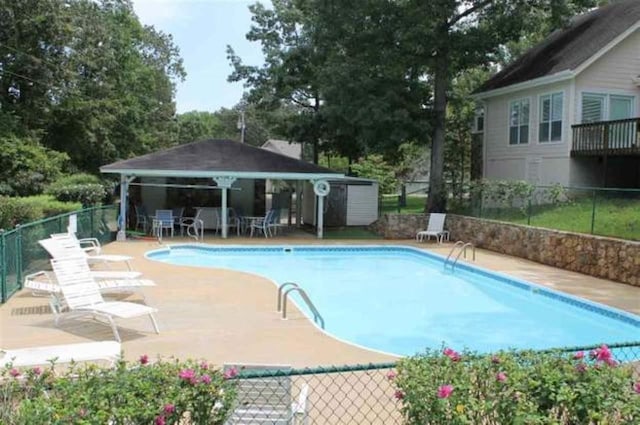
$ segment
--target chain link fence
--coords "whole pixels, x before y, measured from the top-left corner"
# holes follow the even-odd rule
[[[239,365],[226,367],[226,374],[232,371],[238,384],[236,406],[227,424],[385,424],[406,424],[401,409],[402,404],[394,380],[396,363],[377,364],[307,369],[294,369],[278,367]],[[640,342],[635,342],[609,345],[615,359],[625,367],[634,367],[640,380]],[[588,352],[600,346],[586,346],[541,351],[541,353],[572,353],[580,351]]]
[[[12,230],[0,232],[0,302],[4,303],[16,292],[22,288],[24,276],[47,267],[48,256],[45,250],[39,246],[38,241],[47,238],[50,234],[66,232],[70,215],[77,215],[77,238],[85,238],[90,237],[98,239],[102,244],[113,240],[115,231],[117,227],[117,211],[114,205],[94,207],[60,215],[18,226]]]

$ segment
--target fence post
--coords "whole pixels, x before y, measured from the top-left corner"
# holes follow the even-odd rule
[[[593,193],[592,207],[591,226],[591,234],[594,234],[595,218],[596,204],[597,192],[594,188]]]
[[[4,229],[0,229],[0,258],[1,262],[0,267],[0,301],[3,303],[7,301],[6,271],[7,263],[6,259],[5,240],[5,234]]]
[[[57,219],[58,223],[58,233],[64,233],[63,230],[63,216],[61,215],[59,215]]]
[[[531,219],[532,203],[532,199],[531,201],[532,195],[530,194],[528,198],[527,217],[527,225],[530,225],[531,223]]]
[[[90,215],[90,237],[96,237],[94,227],[94,216],[95,208],[92,208],[88,211]]]
[[[16,271],[16,282],[18,287],[22,287],[22,255],[22,228],[20,224],[16,224],[16,238],[15,247],[16,265],[15,263]]]

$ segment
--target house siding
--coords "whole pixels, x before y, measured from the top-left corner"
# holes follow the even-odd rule
[[[370,224],[378,219],[378,184],[374,183],[370,185],[347,185],[347,209],[346,226],[365,226]]]
[[[489,179],[512,180],[526,180],[539,185],[558,183],[569,184],[569,148],[571,140],[571,122],[573,98],[572,81],[567,81],[519,91],[485,100],[485,153],[484,176]],[[561,142],[540,143],[538,131],[540,110],[540,95],[563,92],[563,119],[562,138]],[[511,101],[528,98],[530,102],[529,143],[525,145],[509,145],[509,110]]]

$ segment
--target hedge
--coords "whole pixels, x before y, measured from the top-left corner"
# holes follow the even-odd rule
[[[38,195],[29,197],[4,197],[0,196],[0,229],[7,230],[13,228],[18,224],[24,224],[44,218],[82,209],[82,204],[77,202],[62,202],[49,195]]]

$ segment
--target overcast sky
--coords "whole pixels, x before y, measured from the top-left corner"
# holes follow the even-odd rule
[[[251,25],[251,15],[247,7],[256,0],[133,0],[135,10],[141,21],[173,35],[175,44],[179,47],[187,74],[186,81],[177,85],[177,109],[179,113],[194,110],[214,111],[221,107],[233,107],[240,99],[244,90],[241,83],[230,83],[225,80],[232,70],[226,57],[226,46],[231,45],[241,57],[245,63],[255,65],[263,62],[259,43],[250,43],[244,38]]]

